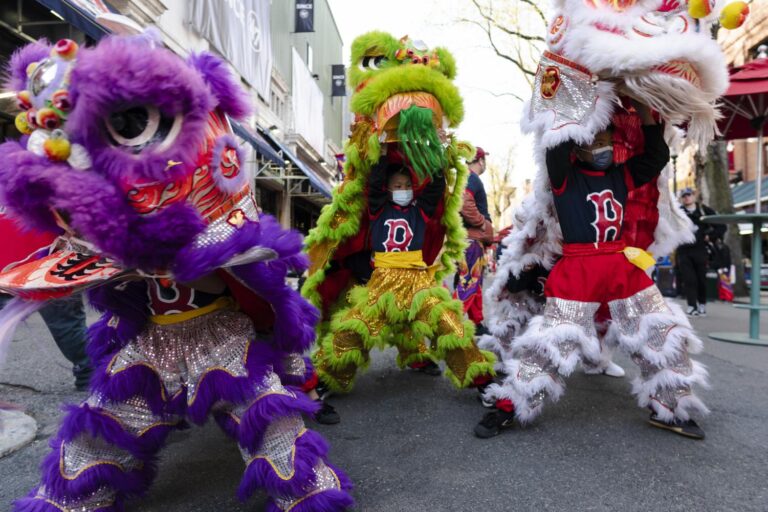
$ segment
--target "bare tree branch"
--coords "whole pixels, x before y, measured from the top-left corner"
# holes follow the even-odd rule
[[[544,38],[540,36],[534,36],[522,33],[521,31],[514,30],[502,25],[490,15],[484,12],[477,0],[472,0],[480,15],[482,17],[490,24],[511,36],[527,41],[532,41],[545,42]]]
[[[493,49],[498,56],[512,63],[522,72],[526,75],[535,75],[535,72],[526,68],[522,61],[518,60],[503,52],[499,49],[494,40],[492,34],[490,24],[484,25],[477,21],[466,19],[460,19],[459,21],[476,25],[482,29],[486,34]]]
[[[546,17],[543,12],[540,8],[534,1],[530,0],[519,0],[519,1],[528,5],[532,7],[533,9],[541,19],[545,26],[547,26],[547,21]]]

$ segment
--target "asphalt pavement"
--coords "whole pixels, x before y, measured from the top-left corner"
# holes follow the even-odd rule
[[[646,411],[637,407],[629,392],[629,381],[638,371],[625,355],[615,360],[628,370],[626,379],[576,374],[569,379],[567,393],[559,403],[550,405],[530,428],[516,428],[490,440],[475,439],[471,431],[484,412],[473,391],[455,391],[447,380],[396,369],[394,351],[374,352],[370,369],[360,377],[353,394],[331,398],[343,418],[337,426],[314,426],[330,441],[332,461],[346,470],[356,485],[357,510],[379,512],[462,511],[767,511],[768,506],[768,349],[712,341],[704,336],[706,349],[699,359],[710,369],[712,388],[700,392],[713,413],[700,423],[708,435],[705,441],[693,441],[648,426]],[[39,462],[47,452],[47,439],[54,433],[60,416],[59,403],[80,401],[87,395],[75,392],[67,361],[59,354],[42,321],[35,315],[19,330],[0,375],[0,402],[20,403],[41,427],[32,443],[0,460],[0,510],[8,510],[11,500],[26,493],[37,482]],[[145,499],[128,503],[126,512],[262,511],[263,497],[240,504],[234,495],[244,465],[236,447],[211,421],[205,426],[175,433],[163,453],[158,478]],[[747,329],[747,313],[724,304],[710,304],[708,317],[692,321],[699,332]],[[761,328],[768,334],[768,317]]]

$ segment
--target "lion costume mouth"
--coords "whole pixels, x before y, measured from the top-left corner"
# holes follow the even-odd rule
[[[420,91],[416,92],[406,92],[396,94],[390,97],[378,108],[376,116],[376,126],[379,136],[383,138],[382,142],[399,142],[398,132],[399,120],[399,114],[413,106],[425,108],[429,109],[432,113],[433,121],[436,128],[441,128],[444,123],[444,118],[442,106],[435,96],[427,92]]]

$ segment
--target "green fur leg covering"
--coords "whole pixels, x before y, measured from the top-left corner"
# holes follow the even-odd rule
[[[450,367],[446,367],[445,374],[454,385],[456,387],[460,389],[470,387],[473,385],[475,378],[488,375],[495,375],[494,367],[495,355],[489,352],[480,350],[480,352],[485,359],[485,361],[479,361],[471,363],[467,370],[463,380],[458,379],[456,375],[451,371]]]

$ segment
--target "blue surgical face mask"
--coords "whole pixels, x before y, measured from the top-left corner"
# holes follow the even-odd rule
[[[591,151],[592,157],[592,166],[596,169],[600,170],[604,170],[611,166],[613,162],[613,146],[606,146],[604,147],[598,148]]]
[[[405,190],[395,190],[391,192],[392,196],[392,201],[400,206],[407,206],[412,202],[413,198],[413,189],[407,189]]]

